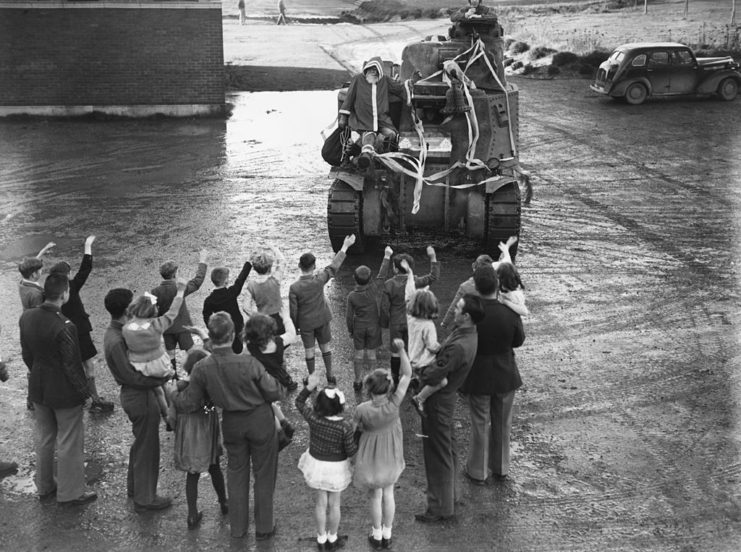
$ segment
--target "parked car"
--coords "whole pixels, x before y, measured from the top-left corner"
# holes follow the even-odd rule
[[[617,47],[607,60],[601,64],[590,87],[595,92],[624,100],[633,105],[642,104],[648,97],[662,97],[680,95],[717,95],[724,100],[731,101],[737,97],[741,81],[739,66],[730,56],[725,57],[697,58],[689,47],[678,43],[658,43],[630,43]]]

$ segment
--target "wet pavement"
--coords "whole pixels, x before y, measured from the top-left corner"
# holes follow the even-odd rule
[[[397,490],[396,550],[737,550],[741,531],[739,288],[741,147],[739,103],[688,100],[652,102],[636,108],[595,97],[583,80],[542,81],[515,79],[521,90],[521,160],[534,177],[535,199],[523,211],[523,234],[517,261],[526,287],[531,314],[525,322],[527,341],[517,354],[525,386],[516,396],[511,481],[475,488],[459,478],[464,497],[457,524],[421,528],[412,518],[424,505],[424,476],[418,418],[408,409],[403,412],[408,465]],[[333,258],[326,233],[327,167],[320,158],[320,130],[331,121],[335,99],[333,92],[233,94],[234,115],[226,121],[29,121],[0,123],[0,302],[3,330],[0,347],[12,379],[0,387],[0,457],[18,461],[20,473],[0,481],[0,549],[50,550],[311,550],[313,500],[295,466],[308,435],[289,400],[286,411],[299,428],[294,444],[281,453],[276,504],[279,533],[273,542],[232,541],[206,476],[200,485],[204,522],[198,531],[187,531],[183,474],[172,469],[172,435],[163,429],[161,491],[175,496],[175,507],[161,514],[137,516],[124,491],[130,429],[118,402],[118,391],[101,360],[99,386],[117,405],[112,416],[85,415],[88,475],[100,499],[87,507],[69,509],[39,502],[33,495],[32,415],[25,411],[25,374],[18,343],[17,261],[51,241],[58,243],[48,260],[79,261],[85,236],[95,234],[93,273],[82,292],[100,349],[107,320],[101,301],[107,289],[125,284],[141,292],[158,283],[157,267],[166,257],[178,260],[184,277],[193,274],[201,246],[213,251],[208,266],[223,264],[236,270],[254,249],[272,241],[281,245],[289,261],[284,293],[297,272],[292,270],[301,252],[313,250],[322,264]],[[350,259],[327,289],[334,315],[335,357],[342,388],[351,394],[351,353],[344,328],[344,298],[352,286],[351,269],[362,263],[379,266],[381,250]],[[450,246],[439,249],[443,278],[432,287],[445,307],[468,272],[473,251]],[[367,515],[364,495],[351,488],[343,496],[342,531],[349,534],[348,550],[366,550]],[[467,451],[467,415],[462,403],[457,415],[461,455]],[[212,286],[208,282],[187,301],[195,315]],[[305,371],[299,350],[289,354],[289,368],[297,378]],[[423,246],[396,240],[395,247],[409,246],[423,264]]]

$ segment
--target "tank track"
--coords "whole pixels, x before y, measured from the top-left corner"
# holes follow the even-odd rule
[[[336,252],[341,249],[345,236],[352,234],[356,234],[356,242],[349,252],[357,254],[364,252],[364,247],[362,227],[362,195],[347,184],[340,180],[334,180],[331,185],[328,196],[327,215],[327,226],[332,249]]]
[[[519,237],[521,226],[521,195],[518,183],[514,182],[504,186],[491,194],[487,194],[486,207],[487,212],[485,245],[488,253],[494,258],[498,258],[500,252],[498,248],[499,242],[505,242],[509,237],[514,235]],[[514,261],[516,255],[517,244],[509,250]]]

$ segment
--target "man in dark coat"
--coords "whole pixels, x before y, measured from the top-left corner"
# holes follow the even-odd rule
[[[421,385],[436,385],[445,377],[448,381],[447,385],[429,397],[425,402],[426,417],[422,419],[422,429],[426,437],[423,441],[423,447],[427,485],[427,511],[414,517],[418,522],[433,523],[452,519],[455,513],[454,506],[459,496],[456,480],[457,474],[457,447],[453,424],[457,396],[456,392],[466,378],[476,356],[477,338],[476,324],[484,317],[480,298],[469,293],[459,300],[455,312],[455,329],[443,343],[433,364],[425,369],[420,380]]]
[[[474,364],[460,392],[467,395],[471,419],[471,445],[464,475],[474,484],[484,485],[490,474],[497,480],[504,480],[509,472],[510,438],[512,419],[512,409],[515,392],[522,384],[513,349],[523,344],[525,335],[520,316],[512,310],[497,300],[498,282],[496,273],[491,266],[478,267],[474,274],[474,281],[477,291],[481,296],[485,314],[484,319],[477,324],[478,334],[478,347]]]
[[[123,326],[128,320],[127,309],[134,295],[129,289],[117,288],[109,291],[104,299],[105,307],[111,316],[111,322],[104,336],[104,351],[107,364],[114,379],[121,387],[120,394],[121,406],[131,422],[134,439],[129,456],[127,483],[127,495],[133,498],[136,511],[157,510],[171,506],[171,498],[158,496],[156,492],[159,474],[160,446],[159,433],[160,411],[154,389],[164,384],[166,380],[144,376],[130,364],[122,331]]]
[[[236,538],[245,537],[249,523],[249,493],[251,468],[254,476],[254,511],[256,540],[271,539],[276,529],[273,511],[273,499],[276,483],[278,455],[278,438],[271,403],[285,397],[284,387],[274,379],[254,357],[244,354],[238,355],[233,352],[234,325],[228,313],[218,312],[210,317],[208,327],[213,353],[196,364],[191,373],[189,387],[179,392],[171,386],[168,390],[174,403],[184,410],[197,408],[206,397],[223,410],[222,417],[223,442],[228,454],[227,484],[231,535]]]
[[[44,303],[39,307],[24,311],[20,319],[20,336],[23,360],[30,370],[29,394],[35,410],[36,448],[36,468],[35,483],[40,497],[52,497],[55,493],[59,504],[81,505],[96,499],[98,494],[87,489],[84,470],[84,440],[83,407],[89,392],[80,354],[76,328],[72,322],[61,313],[61,306],[69,299],[69,284],[66,276],[59,274],[49,274],[44,285]],[[56,479],[54,465],[55,447],[57,454]]]
[[[88,383],[91,399],[90,412],[112,412],[114,403],[105,400],[98,394],[95,377],[95,366],[94,359],[98,352],[94,345],[91,337],[92,327],[89,320],[89,316],[85,309],[80,297],[80,291],[92,270],[92,245],[96,236],[90,235],[85,241],[83,258],[78,272],[69,282],[69,299],[61,308],[62,313],[74,323],[77,329],[80,352]],[[49,273],[57,273],[69,277],[72,268],[67,262],[61,261],[52,266]]]

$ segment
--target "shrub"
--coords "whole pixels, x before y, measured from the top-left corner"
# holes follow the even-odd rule
[[[553,49],[542,46],[538,46],[530,51],[530,57],[533,59],[540,59],[554,53],[556,51]]]
[[[520,54],[526,52],[530,49],[530,46],[526,43],[525,42],[517,41],[512,44],[510,50],[515,54]]]
[[[559,67],[554,65],[550,65],[549,67],[548,65],[547,72],[548,76],[553,76],[559,74],[561,71]]]
[[[552,61],[552,66],[564,66],[573,63],[579,59],[577,55],[571,52],[559,52],[554,55]]]

